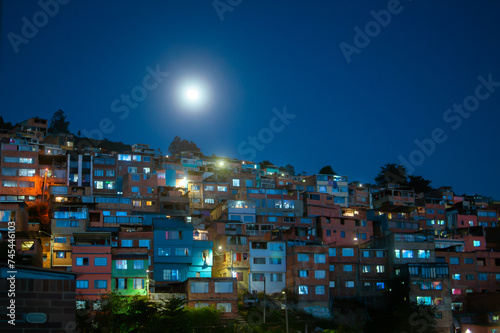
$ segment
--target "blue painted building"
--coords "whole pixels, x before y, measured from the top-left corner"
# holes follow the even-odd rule
[[[213,260],[213,254],[212,252],[213,242],[208,240],[208,233],[204,230],[196,230],[191,223],[187,223],[181,218],[151,217],[151,222],[154,227],[154,280],[158,282],[181,282],[186,280],[191,277],[211,277],[211,271]]]

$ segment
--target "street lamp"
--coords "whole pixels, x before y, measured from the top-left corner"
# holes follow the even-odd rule
[[[285,305],[286,321],[286,332],[289,333],[288,315],[288,311],[286,295],[286,291],[282,291],[283,295],[284,293],[285,301]]]

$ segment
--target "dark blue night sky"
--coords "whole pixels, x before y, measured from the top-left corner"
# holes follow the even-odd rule
[[[2,115],[6,121],[17,122],[33,116],[49,118],[59,109],[65,110],[74,133],[95,130],[104,121],[107,139],[129,143],[146,143],[165,152],[175,135],[194,141],[206,155],[214,154],[258,161],[269,160],[277,165],[293,164],[298,172],[317,173],[322,166],[331,164],[336,172],[362,182],[372,182],[382,164],[406,159],[415,173],[431,180],[433,186],[451,185],[457,194],[484,194],[500,199],[499,163],[500,81],[500,1],[477,1],[362,1],[220,0],[218,13],[212,0],[62,1],[56,14],[45,22],[38,1],[2,0],[0,84]],[[185,80],[193,77],[203,81],[211,98],[202,109],[189,109],[179,103],[178,89]],[[31,25],[35,18],[40,26],[36,33],[24,29],[30,38],[23,37],[23,16]],[[286,107],[289,116],[284,127],[280,120],[272,120]],[[146,76],[157,68],[165,73],[146,80],[150,91],[143,88]],[[133,92],[138,99],[127,104],[120,99]],[[249,136],[257,137],[259,150],[251,148]],[[419,153],[415,140],[426,143]],[[433,152],[430,142],[434,130]],[[373,23],[377,14],[380,23]]]

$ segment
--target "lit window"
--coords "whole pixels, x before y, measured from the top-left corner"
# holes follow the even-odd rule
[[[76,258],[76,265],[79,266],[88,266],[89,264],[89,258]]]
[[[354,256],[354,249],[352,248],[343,248],[342,251],[342,256],[346,257],[350,257]]]
[[[355,284],[354,285],[354,281],[346,281],[345,284],[346,288],[354,288]]]
[[[343,270],[347,272],[351,272],[353,269],[352,265],[343,265]]]
[[[144,261],[142,260],[134,260],[134,269],[144,269]]]
[[[270,258],[269,264],[276,264],[280,265],[281,263],[281,258]]]
[[[118,160],[123,161],[131,161],[131,155],[121,154],[118,155]]]
[[[308,286],[301,286],[297,287],[299,288],[299,294],[301,295],[308,294]]]
[[[402,257],[405,258],[413,258],[413,251],[411,250],[402,250]]]
[[[158,248],[158,256],[170,256],[171,254],[171,249],[169,248]]]
[[[362,268],[362,272],[365,273],[370,273],[370,266],[368,265],[364,265]]]
[[[98,257],[94,258],[94,265],[97,266],[106,266],[107,264],[107,258],[105,257]]]
[[[266,259],[264,258],[254,258],[254,264],[266,264]],[[237,259],[236,261],[238,261]]]
[[[207,282],[191,282],[191,293],[208,293],[209,291],[209,283]]]
[[[169,240],[173,240],[182,239],[182,232],[180,231],[166,231],[166,239]]]
[[[24,241],[23,240],[21,248],[22,246],[22,251],[26,251],[31,250],[34,246],[34,241]]]
[[[116,269],[127,269],[127,260],[116,260]]]
[[[77,280],[76,283],[76,288],[79,289],[87,289],[89,285],[89,281],[87,280]]]
[[[377,273],[384,273],[385,271],[385,266],[383,265],[377,265],[376,268]]]
[[[107,281],[105,280],[95,280],[94,283],[94,288],[97,289],[106,289],[107,287]]]
[[[126,279],[124,278],[118,278],[117,281],[117,289],[126,289]]]
[[[317,263],[325,263],[326,261],[326,255],[324,254],[314,254],[314,262]]]
[[[306,270],[299,270],[299,277],[308,277],[308,271]]]
[[[418,258],[430,258],[430,251],[428,250],[418,250]]]
[[[150,246],[150,240],[139,240],[139,247],[147,247],[149,250]]]
[[[145,279],[141,278],[134,278],[133,281],[133,288],[136,289],[144,289],[144,287]]]
[[[209,304],[207,303],[195,303],[195,308],[197,309],[206,308],[204,307],[209,307]]]
[[[190,254],[190,250],[187,248],[176,248],[175,251],[175,256],[189,256]]]
[[[66,237],[54,237],[54,243],[66,243]]]
[[[417,296],[416,299],[417,299],[417,303],[421,305],[433,305],[432,300],[433,299],[429,296],[424,296],[426,297],[421,296]]]
[[[78,301],[77,299],[76,304],[76,309],[81,310],[85,310],[87,305],[87,302],[85,301]]]
[[[175,270],[165,269],[163,271],[163,279],[167,281],[174,281],[179,280],[179,270]]]
[[[315,278],[318,279],[324,279],[326,276],[326,271],[324,270],[316,270],[315,273]]]
[[[261,273],[252,273],[252,281],[264,281],[265,275]],[[236,272],[233,272],[233,277],[236,277],[234,276]]]
[[[221,310],[222,312],[229,313],[232,311],[231,303],[217,303],[217,309]]]
[[[233,291],[233,283],[231,282],[215,282],[215,293],[232,293]]]
[[[240,185],[240,180],[238,179],[233,179],[232,182],[233,182],[233,186],[235,187],[239,187]]]
[[[271,278],[271,282],[282,282],[283,276],[282,274],[278,274],[272,273],[270,274]]]
[[[309,261],[309,255],[307,254],[297,254],[297,261],[301,262],[305,262]]]
[[[322,286],[316,286],[315,289],[315,293],[318,295],[324,295],[325,293],[325,286],[321,285]]]
[[[481,245],[481,241],[475,240],[473,242],[473,246],[476,247],[480,247]]]

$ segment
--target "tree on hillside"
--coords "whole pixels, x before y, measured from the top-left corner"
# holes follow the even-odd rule
[[[319,174],[326,174],[337,175],[337,174],[330,165],[327,165],[320,169]]]
[[[59,110],[55,112],[51,120],[48,132],[56,135],[59,134],[65,134],[69,133],[68,126],[69,128],[70,122],[66,120],[66,116],[63,111],[59,109]]]
[[[284,168],[289,175],[291,176],[295,176],[295,169],[292,165],[288,164],[284,166]]]
[[[380,172],[375,179],[375,182],[380,186],[385,186],[389,183],[396,183],[404,186],[407,182],[407,172],[404,166],[392,163],[388,163],[382,167]]]
[[[0,116],[0,129],[7,130],[9,131],[14,128],[14,126],[13,124],[9,122],[9,123],[4,122],[4,120],[2,116]]]
[[[259,163],[259,164],[262,170],[263,169],[264,169],[268,167],[268,166],[272,166],[275,165],[271,162],[267,160],[263,160],[263,161]]]
[[[192,141],[184,140],[179,137],[180,136],[175,136],[173,141],[172,142],[169,146],[168,151],[173,155],[180,153],[182,151],[192,151],[199,152],[202,150]]]
[[[416,194],[417,193],[426,193],[431,191],[434,189],[429,185],[432,181],[424,179],[422,176],[417,176],[409,175],[407,184],[408,186],[413,188]]]

